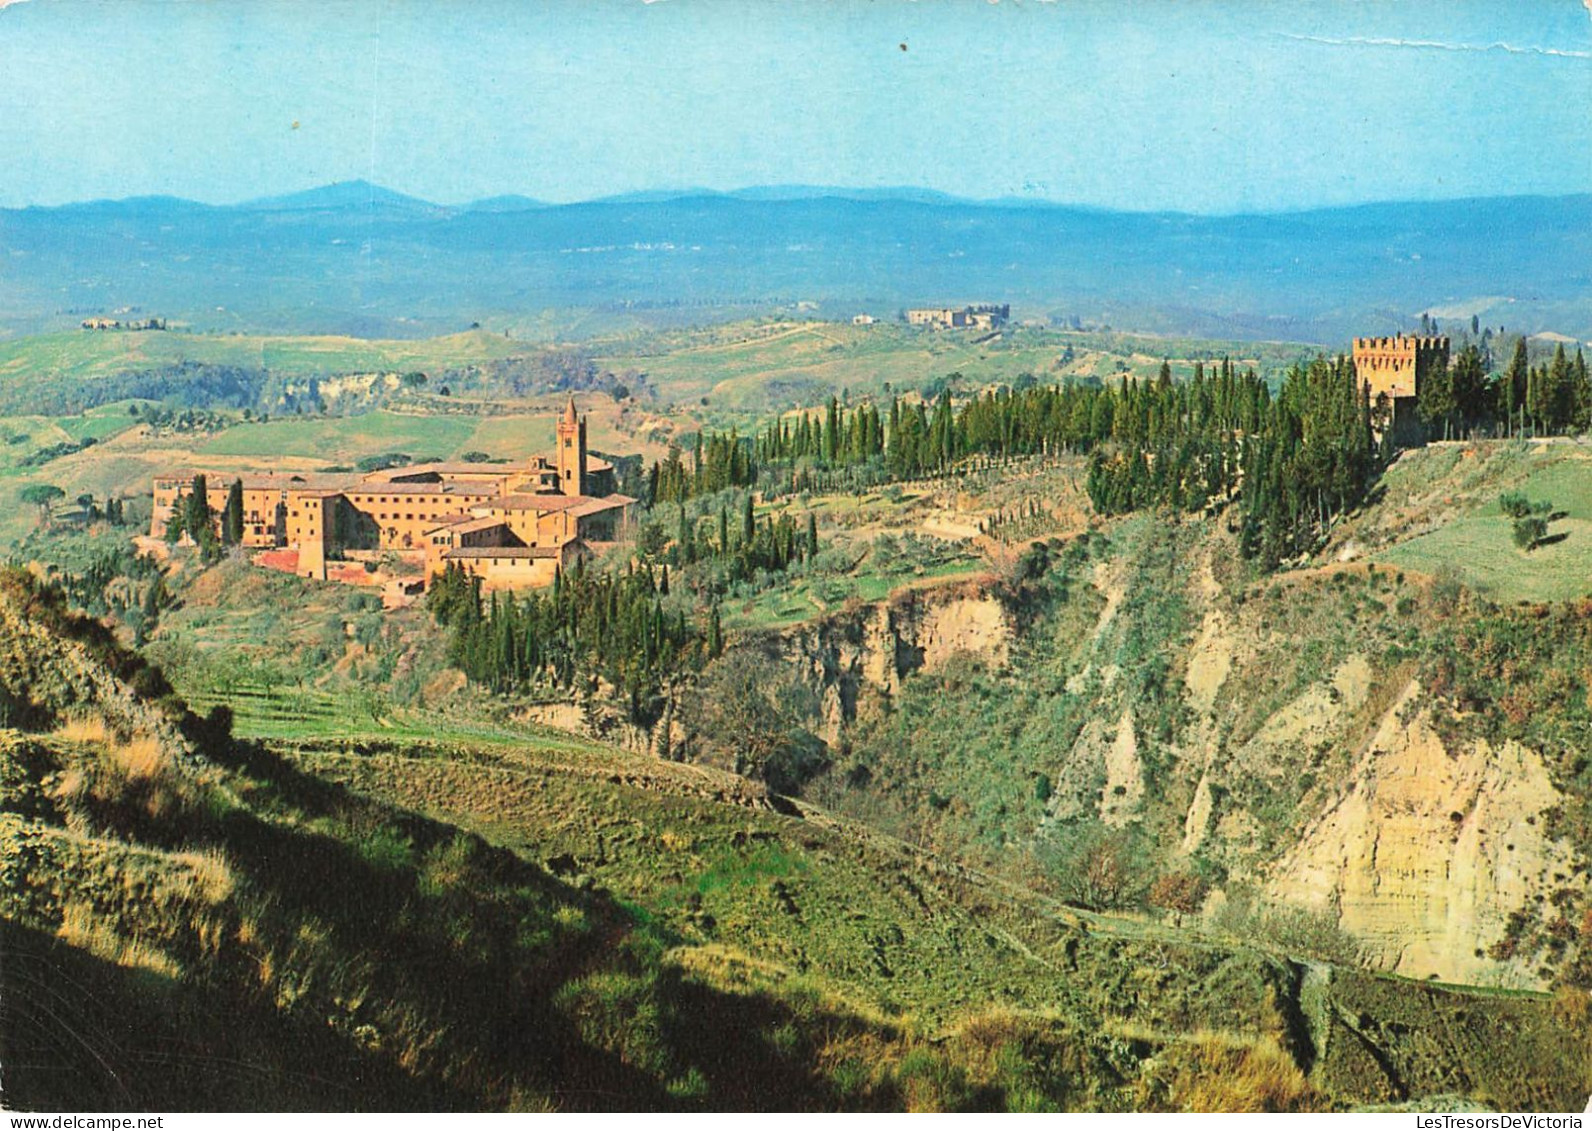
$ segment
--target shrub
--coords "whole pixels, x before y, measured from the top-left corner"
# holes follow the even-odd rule
[[[1319,913],[1297,908],[1285,908],[1270,912],[1263,917],[1258,933],[1271,939],[1278,947],[1346,965],[1356,965],[1360,960],[1362,947],[1354,937],[1340,927],[1332,913]]]
[[[1506,492],[1499,497],[1500,508],[1506,516],[1517,519],[1524,517],[1531,513],[1532,508],[1530,502],[1524,494],[1519,492]]]
[[[1568,986],[1561,986],[1556,990],[1551,1008],[1554,1020],[1570,1032],[1592,1031],[1592,994],[1584,989]]]
[[[950,1112],[967,1108],[972,1092],[964,1068],[950,1062],[946,1056],[932,1049],[920,1047],[907,1054],[900,1063],[896,1075],[907,1110],[915,1112]]]
[[[706,760],[726,762],[737,773],[762,780],[779,792],[795,792],[826,766],[828,747],[814,732],[822,721],[822,702],[795,672],[760,651],[748,650],[735,654],[733,661],[713,666],[700,685],[701,694],[691,701],[691,724],[713,754]]]
[[[369,473],[408,465],[414,462],[412,457],[406,453],[396,452],[389,452],[360,458],[356,461],[355,468],[362,473]]]
[[[1524,549],[1530,551],[1540,544],[1547,534],[1547,523],[1545,519],[1535,516],[1517,517],[1513,524],[1513,538],[1515,545]]]
[[[370,865],[382,870],[397,871],[412,867],[414,850],[411,840],[389,826],[379,825],[355,836],[354,843],[357,852]]]
[[[659,1001],[656,982],[650,976],[616,972],[598,972],[562,986],[554,996],[553,1006],[569,1020],[579,1035],[586,1043],[614,1055],[626,1066],[659,1076],[668,1076],[672,1060],[664,1030],[666,1021],[664,1005]]]

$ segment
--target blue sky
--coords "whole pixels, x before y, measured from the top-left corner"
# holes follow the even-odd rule
[[[977,198],[1016,196],[1128,209],[1222,212],[1295,208],[1376,200],[1592,191],[1592,0],[1262,3],[1258,0],[1150,0],[1146,2],[930,0],[547,0],[541,3],[379,3],[372,0],[26,0],[0,12],[0,206],[162,193],[221,203],[358,178],[449,204],[506,192],[563,202],[643,189],[766,185],[919,186]]]

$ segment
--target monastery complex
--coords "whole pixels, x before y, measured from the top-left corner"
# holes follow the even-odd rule
[[[480,578],[485,591],[550,585],[558,569],[628,536],[636,500],[617,493],[613,466],[587,454],[585,418],[578,418],[572,397],[558,424],[555,456],[534,456],[524,465],[429,463],[380,470],[361,475],[205,473],[206,496],[218,523],[234,481],[242,480],[244,547],[264,551],[260,563],[290,570],[300,576],[325,579],[349,551],[393,551],[422,563],[427,581],[452,563]],[[154,477],[151,537],[162,537],[180,500],[192,491],[197,471]]]

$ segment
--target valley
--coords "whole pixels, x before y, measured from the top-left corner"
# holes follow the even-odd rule
[[[475,1108],[601,1108],[614,1087],[664,1110],[725,1106],[1301,1110],[1356,1103],[1568,1105],[1586,1066],[1562,1035],[1573,1001],[1390,981],[1265,946],[1078,910],[726,774],[563,739],[495,743],[371,738],[254,743],[227,739],[168,696],[151,700],[105,672],[131,659],[10,573],[0,607],[6,693],[16,705],[20,656],[29,656],[27,718],[5,738],[7,864],[39,882],[6,886],[6,1049],[12,1059],[50,1065],[8,1080],[8,1101],[31,1108],[110,1086],[129,1107]],[[62,1002],[27,971],[65,968],[92,994]],[[440,960],[451,973],[439,984],[425,972]]]

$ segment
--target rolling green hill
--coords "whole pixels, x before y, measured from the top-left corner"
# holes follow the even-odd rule
[[[70,331],[0,340],[0,382],[11,388],[20,381],[84,381],[130,370],[159,367],[187,362],[269,370],[287,376],[420,370],[492,360],[526,352],[529,344],[480,330],[426,339],[380,341],[340,336],[283,336],[191,333],[170,329],[166,331]]]
[[[1196,360],[1208,361],[1226,356],[1269,372],[1315,352],[1318,347],[1292,343],[1226,341],[1095,332],[1068,332],[1023,326],[992,335],[926,330],[888,321],[863,326],[833,322],[767,321],[651,335],[614,350],[601,341],[591,343],[605,368],[643,370],[653,385],[686,404],[705,396],[716,410],[760,413],[777,408],[817,406],[830,396],[916,392],[957,373],[956,390],[973,393],[995,383],[1012,383],[1025,373],[1040,381],[1076,378],[1120,379],[1124,375],[1153,376],[1163,359],[1173,359],[1176,371],[1186,375]]]
[[[577,322],[551,334],[552,342],[579,342],[577,346],[552,346],[546,337],[531,341],[481,330],[414,340],[375,340],[336,336],[274,336],[173,331],[70,331],[0,340],[0,406],[24,412],[27,403],[97,404],[104,389],[119,397],[143,394],[129,384],[128,374],[164,373],[164,389],[181,392],[182,367],[210,367],[291,380],[353,374],[460,371],[569,349],[618,374],[642,373],[650,388],[667,401],[693,405],[706,395],[715,410],[761,414],[775,408],[818,405],[830,395],[912,391],[959,372],[964,392],[1029,373],[1038,378],[1148,376],[1168,357],[1184,371],[1195,361],[1228,356],[1270,371],[1316,351],[1308,345],[1054,331],[1023,326],[995,335],[926,331],[886,321],[867,326],[817,321],[761,320],[679,330],[620,333],[580,341]],[[186,407],[201,407],[199,399],[178,397]],[[488,381],[486,396],[504,395]]]

